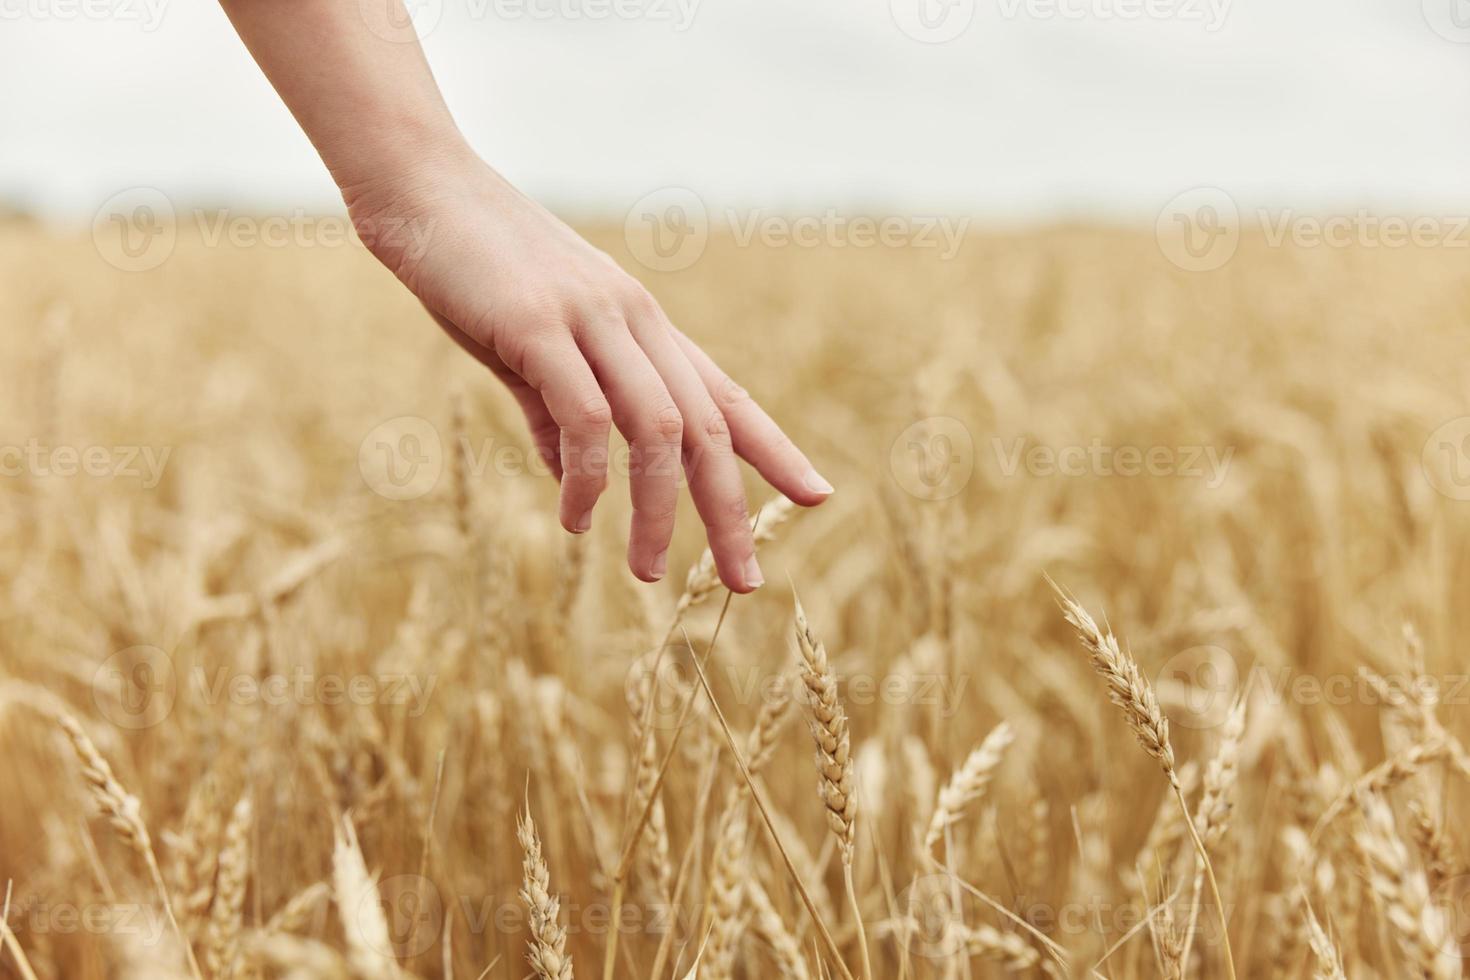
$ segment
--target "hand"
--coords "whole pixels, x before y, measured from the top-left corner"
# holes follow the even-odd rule
[[[465,150],[441,154],[411,175],[344,190],[354,222],[368,247],[421,301],[456,341],[506,383],[525,414],[537,451],[560,481],[560,522],[571,533],[588,531],[596,502],[607,483],[609,425],[615,424],[629,443],[629,474],[633,513],[627,563],[635,575],[648,582],[664,576],[677,503],[677,468],[682,464],[722,582],[737,593],[750,592],[762,584],[736,455],[751,463],[772,486],[800,505],[814,506],[833,490],[764,411],[699,348],[673,325],[650,294],[612,260]]]

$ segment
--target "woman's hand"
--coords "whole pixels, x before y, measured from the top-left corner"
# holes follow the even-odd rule
[[[628,475],[634,512],[627,559],[633,574],[648,582],[665,575],[681,465],[723,583],[736,592],[749,592],[764,582],[755,553],[737,456],[749,461],[771,485],[800,505],[819,505],[833,490],[764,411],[699,348],[673,325],[650,294],[614,262],[537,204],[514,189],[467,149],[452,145],[405,173],[343,188],[353,220],[374,254],[419,298],[451,336],[506,384],[524,411],[537,451],[561,483],[560,521],[575,534],[590,529],[595,503],[607,484],[609,428],[614,423],[629,443]]]
[[[370,25],[363,5],[330,0],[220,0],[235,27],[332,172],[366,245],[411,289],[452,336],[507,384],[524,410],[538,451],[561,481],[560,520],[572,532],[586,531],[607,480],[609,427],[615,423],[629,442],[633,517],[628,560],[635,575],[650,582],[664,576],[676,508],[678,470],[683,467],[722,581],[733,590],[747,593],[761,584],[736,455],[750,461],[768,482],[799,504],[816,505],[832,490],[764,412],[667,318],[649,294],[610,259],[508,184],[470,151],[443,101],[400,0],[388,0]]]

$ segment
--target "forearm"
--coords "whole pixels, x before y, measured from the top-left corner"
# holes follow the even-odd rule
[[[316,148],[351,207],[358,198],[424,169],[456,163],[469,153],[439,91],[419,44],[407,27],[391,41],[375,32],[364,18],[359,3],[338,0],[221,0],[221,4],[246,46]]]

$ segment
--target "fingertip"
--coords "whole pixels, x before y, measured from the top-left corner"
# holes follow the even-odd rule
[[[583,534],[590,530],[592,522],[592,508],[587,508],[573,519],[564,507],[560,515],[561,523],[565,530],[573,534]]]
[[[636,578],[646,583],[655,583],[663,579],[667,572],[668,557],[666,548],[651,559],[640,560],[630,555],[628,564],[630,569]]]

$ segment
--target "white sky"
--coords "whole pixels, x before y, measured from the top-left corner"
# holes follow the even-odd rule
[[[614,0],[419,0],[434,23],[424,42],[452,108],[480,152],[523,187],[565,213],[620,217],[632,202],[662,185],[686,184],[716,207],[808,209],[845,206],[972,213],[998,220],[1032,221],[1077,216],[1151,220],[1163,202],[1196,184],[1224,186],[1242,204],[1449,210],[1470,208],[1470,42],[1470,15],[1470,0],[726,0],[616,0],[651,12],[642,18],[591,18],[583,5]],[[114,191],[141,183],[161,188],[178,202],[270,208],[335,208],[339,203],[313,152],[210,0],[0,0],[0,197],[63,218],[88,218]],[[921,2],[970,26],[945,44],[922,44],[899,29]],[[82,3],[113,6],[111,18],[68,17]],[[696,4],[688,29],[676,29],[679,4]],[[161,20],[149,26],[147,4],[162,4]],[[522,3],[552,16],[516,15]],[[1157,16],[1124,16],[1148,5]]]

